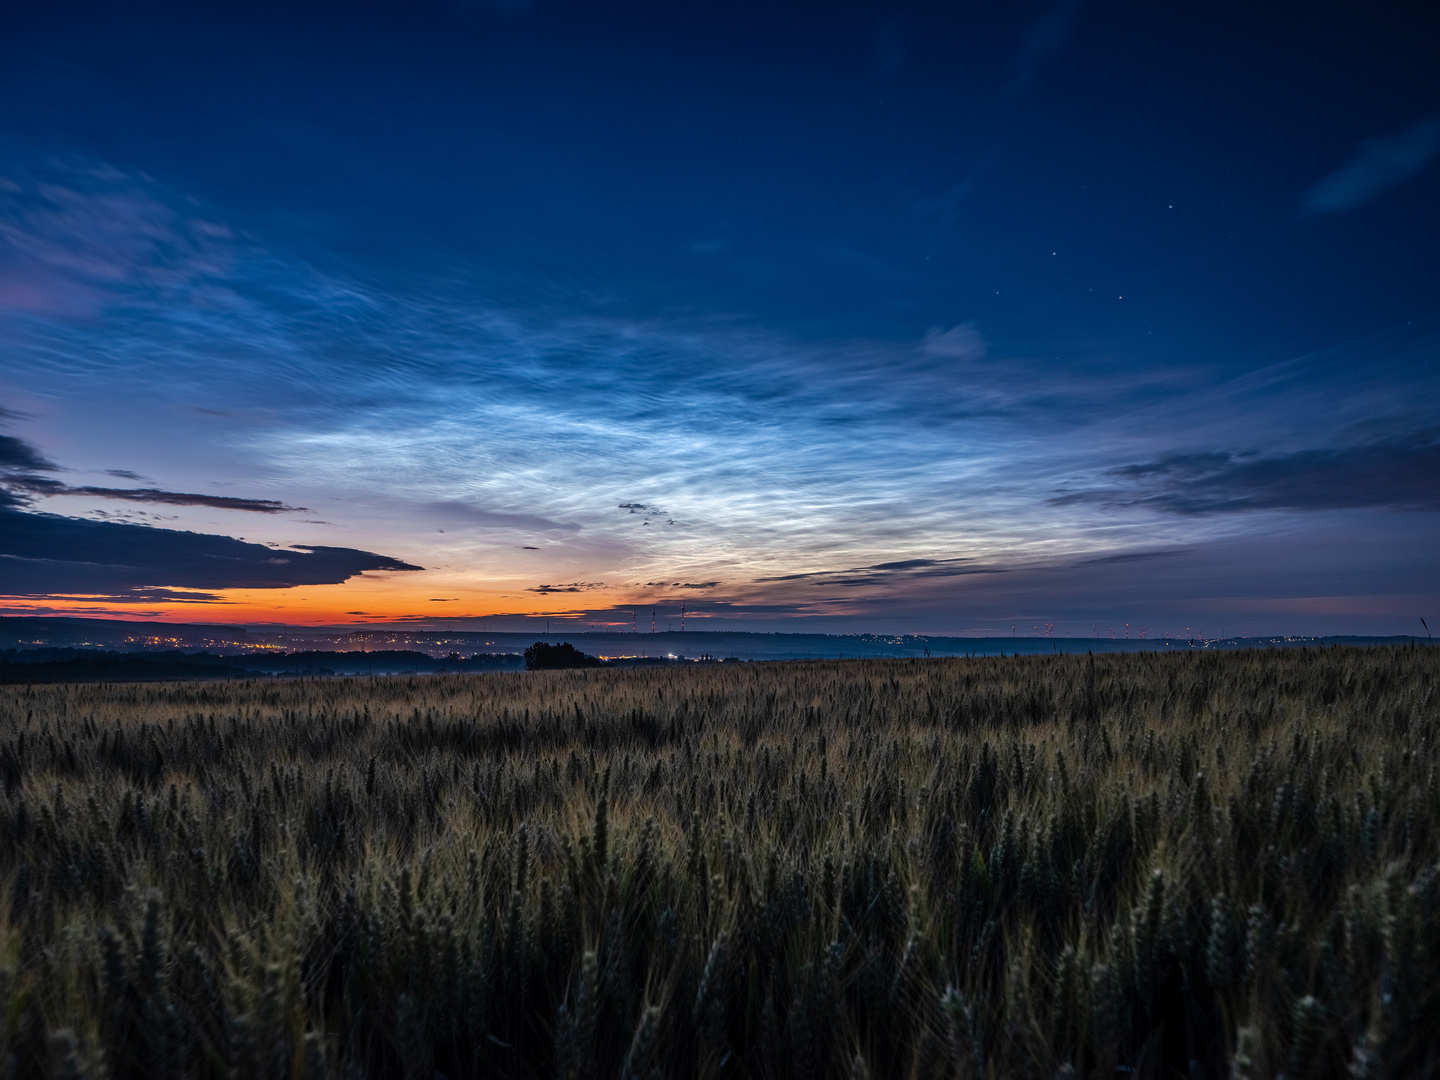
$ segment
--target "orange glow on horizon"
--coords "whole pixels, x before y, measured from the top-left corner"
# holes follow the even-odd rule
[[[215,590],[215,600],[165,600],[124,602],[90,596],[0,597],[0,603],[10,615],[65,616],[188,623],[247,624],[274,623],[302,626],[364,625],[372,623],[485,619],[495,617],[581,617],[572,607],[548,608],[540,605],[546,597],[517,595],[518,589],[491,590],[427,584],[419,588],[403,579],[361,577],[339,585],[297,587],[290,589]]]

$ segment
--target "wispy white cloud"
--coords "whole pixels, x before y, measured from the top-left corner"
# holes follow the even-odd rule
[[[1308,191],[1303,200],[1303,211],[1317,215],[1340,213],[1364,205],[1385,191],[1416,178],[1440,151],[1440,120],[1427,120],[1400,131],[1364,140],[1356,145],[1349,160],[1327,175]]]
[[[227,226],[208,220],[145,176],[86,161],[50,162],[38,171],[12,170],[0,180],[0,310],[65,315],[93,315],[100,306],[122,300],[137,303],[215,301],[200,294],[231,272],[229,243],[234,238]]]
[[[1252,437],[1282,417],[1312,417],[1311,447],[1344,419],[1321,408],[1294,410],[1304,374],[1268,375],[1226,398],[1204,372],[1039,362],[987,341],[972,321],[935,328],[917,340],[802,338],[750,320],[695,316],[636,319],[577,305],[572,294],[511,296],[472,272],[385,278],[340,263],[321,267],[261,242],[140,175],[100,171],[102,191],[72,168],[44,181],[72,194],[3,203],[9,256],[50,267],[59,286],[87,289],[82,306],[34,305],[0,314],[0,373],[15,386],[65,388],[67,402],[94,401],[118,453],[169,491],[213,490],[185,450],[149,460],[130,454],[132,401],[199,419],[188,438],[208,440],[281,502],[311,506],[352,542],[470,581],[504,580],[535,597],[604,581],[615,597],[638,588],[731,611],[851,611],[893,597],[1000,595],[1004,588],[974,584],[997,571],[1234,535],[1235,515],[1194,520],[1153,507],[1055,499],[1056,493],[1114,486],[1113,468]],[[90,251],[86,226],[108,204],[129,208]],[[1351,389],[1372,416],[1381,404],[1354,378]]]
[[[986,344],[973,321],[959,324],[947,330],[932,328],[926,334],[921,344],[922,351],[931,355],[962,360],[975,360],[985,356]]]
[[[1015,61],[1016,74],[1009,89],[1013,92],[1023,90],[1031,83],[1044,65],[1064,48],[1072,32],[1075,19],[1081,6],[1081,0],[1064,0],[1048,10],[1029,26],[1017,50]]]

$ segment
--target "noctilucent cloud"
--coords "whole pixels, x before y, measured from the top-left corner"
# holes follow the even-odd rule
[[[1185,633],[1417,633],[1440,618],[1440,19],[1429,5],[888,4],[473,2],[86,4],[57,0],[0,14],[0,612],[324,624],[382,621],[510,628],[522,614],[599,627],[658,621],[693,628],[922,632]]]

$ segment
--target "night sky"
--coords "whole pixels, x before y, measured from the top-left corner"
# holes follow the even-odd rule
[[[632,609],[697,628],[963,633],[1092,632],[1419,633],[1440,611],[1440,8],[1400,3],[577,3],[560,0],[123,4],[0,5],[0,612],[295,623],[455,619],[455,626],[519,626],[516,614],[572,616],[565,625],[630,625]]]

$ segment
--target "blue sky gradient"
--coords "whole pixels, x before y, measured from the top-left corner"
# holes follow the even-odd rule
[[[8,445],[0,454],[0,609],[13,613],[108,612],[241,621],[568,613],[578,622],[625,622],[633,605],[688,609],[729,628],[963,632],[1048,622],[1259,632],[1402,633],[1440,607],[1440,259],[1440,21],[1420,8],[1228,6],[1193,13],[1128,4],[969,6],[522,3],[97,5],[58,2],[0,15],[0,396]],[[195,576],[192,533],[298,553]],[[96,537],[91,554],[38,559],[32,544],[46,535]],[[121,544],[73,520],[140,529]],[[151,538],[149,557],[115,555]]]

